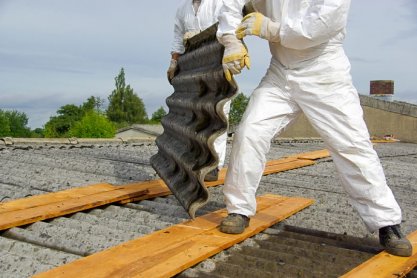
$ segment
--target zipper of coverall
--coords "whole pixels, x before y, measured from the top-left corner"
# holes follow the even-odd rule
[[[288,0],[283,0],[281,16],[281,19],[285,18],[289,15],[287,15],[288,5]],[[285,86],[284,86],[288,94],[289,93],[290,93],[291,88],[288,81],[288,77],[289,73],[288,74],[289,68],[285,67],[284,71],[285,73]]]
[[[198,25],[199,31],[201,32],[202,30],[199,17],[198,18],[198,14],[200,10],[200,8],[202,4],[203,0],[201,0],[200,5],[199,4],[197,10],[195,10],[194,5],[194,3],[192,3],[194,14],[195,18],[196,17]]]

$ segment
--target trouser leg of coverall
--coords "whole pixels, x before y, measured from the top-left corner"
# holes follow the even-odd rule
[[[226,132],[219,136],[214,142],[214,147],[219,159],[218,168],[221,169],[224,165],[226,155],[227,139],[227,130]],[[223,111],[228,121],[229,117],[229,115],[231,102],[230,100],[225,103],[223,107]]]
[[[358,212],[368,229],[372,232],[389,225],[399,224],[401,220],[401,211],[390,189],[387,185],[384,173],[378,157],[370,141],[362,110],[357,92],[348,80],[341,88],[339,84],[337,88],[319,86],[309,83],[309,92],[300,91],[293,93],[297,103],[315,128],[319,132],[331,154],[343,186],[349,195],[351,203]]]
[[[336,81],[328,83],[329,77],[327,73],[334,71],[334,68],[309,69],[307,76],[304,72],[290,77],[293,82],[286,82],[288,73],[284,74],[282,69],[271,66],[266,76],[252,96],[241,125],[236,133],[224,188],[228,212],[252,216],[256,211],[256,205],[255,194],[261,177],[265,162],[265,156],[269,149],[272,137],[293,120],[301,108],[317,130],[322,136],[331,152],[343,185],[350,197],[352,204],[359,213],[369,230],[374,231],[381,227],[401,223],[401,211],[390,189],[386,184],[383,172],[378,158],[369,140],[369,135],[362,117],[362,112],[356,91],[353,87],[349,78],[339,79],[351,76],[343,71],[348,71],[348,67],[339,74],[335,74]],[[315,80],[328,82],[314,84]],[[311,78],[311,74],[315,74],[318,78]],[[266,80],[271,80],[269,85]]]
[[[248,216],[253,216],[256,211],[256,203],[255,194],[263,172],[266,159],[266,154],[269,150],[271,140],[277,131],[284,127],[289,123],[297,116],[299,111],[298,107],[290,102],[287,94],[283,92],[276,86],[268,82],[269,71],[267,75],[252,95],[247,108],[243,116],[240,124],[235,134],[223,191],[225,196],[227,209],[229,213],[236,213]]]

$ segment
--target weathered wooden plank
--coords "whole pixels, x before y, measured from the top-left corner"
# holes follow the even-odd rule
[[[21,225],[29,224],[34,222],[68,214],[98,206],[115,202],[123,204],[164,196],[172,194],[162,179],[127,184],[121,187],[108,184],[100,184],[71,189],[59,192],[39,195],[12,201],[0,204],[0,230],[6,229]],[[312,165],[315,162],[305,159],[299,159],[294,157],[268,161],[263,174],[266,175]],[[223,185],[227,169],[223,168],[220,172],[218,181],[204,182],[207,187]],[[123,187],[131,192],[113,199],[112,194],[99,196],[97,194],[121,189]],[[101,199],[104,196],[108,196],[108,200]],[[80,197],[95,196],[91,198],[82,198]],[[143,190],[147,190],[147,194],[143,194]],[[71,202],[74,206],[69,209]],[[14,210],[15,214],[11,214]]]
[[[69,198],[73,198],[80,197],[107,191],[114,190],[115,188],[112,184],[103,183],[101,184],[96,184],[74,188],[57,192],[44,194],[33,196],[23,198],[0,203],[0,213],[2,213],[17,210],[25,209],[38,206],[49,204],[53,201],[58,202]]]
[[[261,231],[312,204],[312,200],[301,198],[291,198],[273,195],[266,195],[257,198],[258,204],[258,212],[251,220],[250,225],[242,234],[232,235],[221,233],[217,228],[221,220],[227,214],[224,209],[197,218],[159,231],[154,233],[128,242],[81,259],[68,264],[34,276],[35,278],[59,277],[170,277],[231,246]]]
[[[65,215],[115,202],[128,198],[131,198],[146,194],[149,191],[143,186],[138,186],[134,187],[115,187],[115,190],[102,192],[86,196],[78,197],[56,202],[54,199],[49,204],[40,206],[33,207],[21,210],[6,212],[0,214],[0,230],[3,230],[18,226],[34,223],[34,222]]]
[[[389,254],[385,251],[378,254],[341,277],[345,278],[363,277],[376,278],[389,278],[387,277],[397,278],[404,277],[410,272],[417,266],[417,230],[408,236],[408,238],[411,242],[413,246],[413,252],[411,257],[404,257],[394,256]]]
[[[288,158],[295,158],[302,159],[315,160],[328,157],[330,156],[330,152],[328,150],[324,149],[322,150],[320,150],[309,152],[298,154],[288,156]]]
[[[267,175],[276,173],[290,170],[313,165],[316,163],[314,161],[305,159],[297,159],[297,160],[281,164],[276,164],[271,166],[265,167],[265,169],[263,173],[263,175]]]

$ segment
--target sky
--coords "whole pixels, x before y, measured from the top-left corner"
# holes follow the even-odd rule
[[[166,73],[170,60],[170,50],[173,33],[173,24],[176,8],[181,0],[146,1],[134,0],[0,0],[0,109],[25,112],[29,119],[29,128],[42,127],[61,106],[68,104],[80,105],[91,96],[107,99],[115,86],[114,79],[123,66],[127,82],[144,102],[149,118],[161,105],[167,110],[165,99],[174,92],[167,80]],[[416,68],[417,60],[417,0],[352,0],[345,42],[345,50],[351,62],[353,82],[360,94],[369,95],[370,80],[395,80],[394,99],[417,104]],[[242,92],[249,96],[267,70],[270,58],[267,42],[258,38],[252,37],[246,39],[252,64],[250,71],[245,71],[236,78]]]

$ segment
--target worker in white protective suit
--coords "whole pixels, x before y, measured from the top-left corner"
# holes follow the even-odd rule
[[[220,9],[222,5],[222,1],[218,0],[183,0],[177,10],[174,28],[174,37],[171,50],[171,60],[169,68],[167,72],[169,82],[174,78],[177,67],[177,61],[181,54],[185,52],[184,44],[186,40],[206,29],[216,23]],[[208,173],[205,178],[206,181],[214,181],[218,179],[219,169],[223,167],[226,155],[227,135],[227,131],[214,141],[214,148],[217,154],[219,161],[217,168]],[[224,104],[223,111],[228,120],[230,109],[231,101],[228,101]]]
[[[242,19],[241,11],[247,0],[225,0],[219,16],[218,40],[225,46],[223,62],[226,77],[230,79],[232,74],[238,74],[249,61],[247,51],[240,39],[251,34],[268,41],[272,57],[268,71],[252,95],[240,125],[235,135],[224,190],[228,215],[221,223],[220,230],[226,233],[242,233],[249,224],[249,219],[256,213],[256,201],[255,196],[263,171],[272,138],[278,134],[301,114],[305,114],[324,141],[334,161],[343,186],[349,195],[351,202],[371,232],[379,230],[380,241],[387,251],[395,255],[408,256],[412,255],[412,245],[400,232],[401,210],[388,186],[378,157],[372,146],[367,128],[364,121],[357,91],[352,84],[349,61],[344,52],[342,43],[344,39],[350,0],[263,0],[251,1],[256,11]]]

